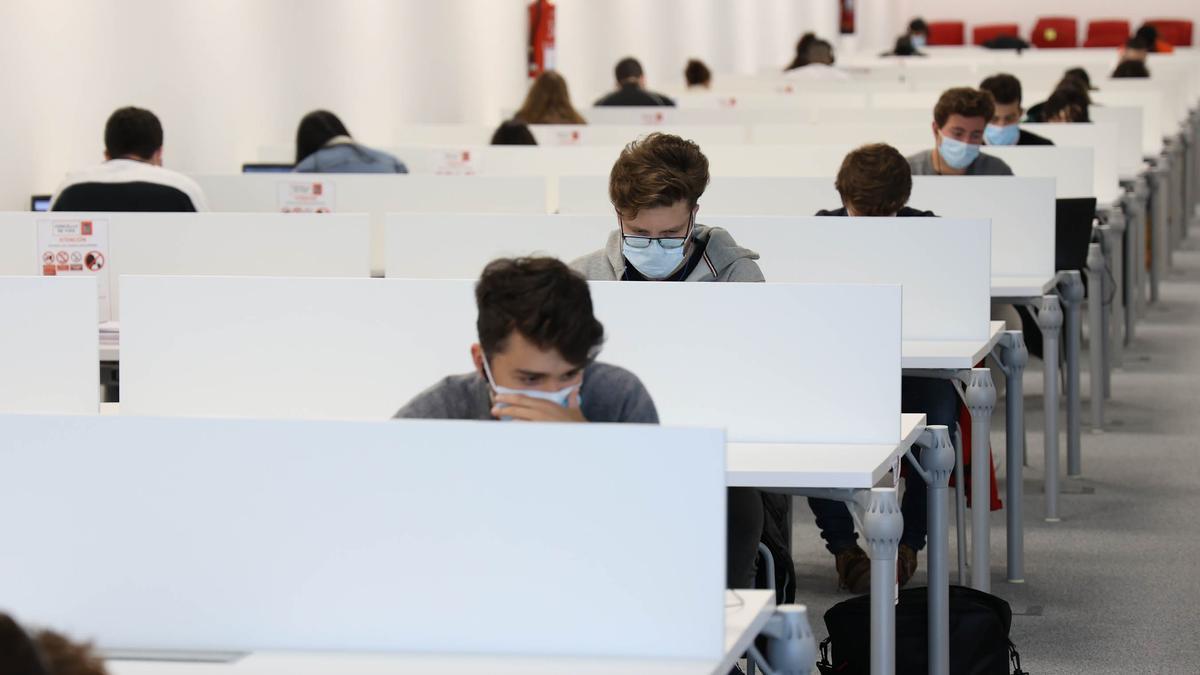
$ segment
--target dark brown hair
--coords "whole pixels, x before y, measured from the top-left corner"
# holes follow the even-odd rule
[[[944,126],[951,115],[957,114],[966,117],[981,117],[986,121],[990,122],[993,118],[995,106],[991,94],[982,90],[965,87],[947,89],[940,97],[934,109],[934,120],[939,128]]]
[[[9,615],[0,613],[0,673],[19,675],[108,675],[103,660],[93,651],[91,643],[77,643],[59,633],[49,630],[28,632]]]
[[[515,120],[529,124],[583,124],[587,121],[572,106],[566,81],[561,75],[554,71],[545,71],[535,79],[521,107],[514,115]]]
[[[625,146],[610,172],[609,194],[612,203],[622,218],[633,219],[643,209],[670,206],[682,200],[694,207],[709,183],[708,161],[697,144],[674,135],[656,132]]]
[[[111,114],[106,123],[104,139],[106,151],[111,159],[115,159],[133,156],[145,160],[150,159],[163,145],[163,128],[157,116],[148,110],[130,106],[118,109]]]
[[[1013,75],[1005,73],[1001,73],[989,77],[981,82],[980,89],[991,94],[995,104],[1010,104],[1015,103],[1019,105],[1022,101],[1022,89],[1020,81]]]
[[[480,344],[487,358],[505,349],[510,335],[515,331],[540,349],[554,349],[569,363],[582,365],[594,358],[603,342],[603,325],[595,318],[588,285],[584,278],[558,259],[546,257],[498,258],[486,266],[475,288],[478,315],[476,324]]]
[[[712,76],[710,69],[701,61],[697,59],[690,59],[686,64],[684,72],[686,82],[688,86],[702,85],[710,83]]]
[[[899,151],[887,144],[877,143],[862,146],[850,152],[844,159],[837,175],[835,185],[845,205],[852,208],[859,216],[888,216],[896,213],[908,202],[912,185],[911,170],[907,161]]]

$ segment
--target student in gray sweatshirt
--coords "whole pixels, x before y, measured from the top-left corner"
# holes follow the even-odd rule
[[[994,117],[995,105],[990,92],[965,87],[948,89],[941,95],[935,107],[932,128],[935,144],[934,149],[920,152],[907,158],[913,175],[1013,175],[1011,168],[1001,159],[980,152],[986,126]]]
[[[759,254],[737,245],[730,233],[723,229],[696,224],[697,204],[709,181],[708,161],[695,143],[673,135],[654,133],[625,147],[611,170],[609,192],[617,215],[618,229],[610,233],[604,248],[571,262],[571,266],[591,280],[657,281],[737,281],[760,282],[765,280],[756,262]],[[764,529],[763,497],[753,488],[730,488],[727,494],[728,580],[731,588],[752,587],[756,568],[757,546]]]

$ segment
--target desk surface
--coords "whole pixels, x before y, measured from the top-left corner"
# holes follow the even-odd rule
[[[1048,293],[1055,287],[1056,279],[1052,275],[1049,279],[1037,277],[993,277],[991,284],[991,296],[993,300],[1002,299],[1020,299],[1039,298]]]
[[[899,457],[917,440],[925,425],[925,414],[901,414],[901,436],[897,443],[872,445],[858,444],[727,443],[727,485],[735,487],[786,488],[868,488],[878,485]]]
[[[983,341],[904,341],[902,347],[902,369],[922,369],[957,370],[973,368],[986,357],[996,345],[1005,329],[1005,323],[1001,321],[990,321],[989,338]]]
[[[461,673],[489,673],[499,675],[544,675],[559,674],[604,675],[635,672],[650,675],[725,675],[766,623],[775,608],[771,591],[740,590],[726,592],[726,614],[725,657],[718,662],[672,661],[649,661],[629,659],[581,658],[540,658],[509,656],[331,654],[327,653],[255,653],[233,662],[209,663],[171,661],[109,660],[106,665],[112,675],[323,675],[330,673],[354,675],[390,675],[400,673],[424,673],[432,675],[457,675]]]

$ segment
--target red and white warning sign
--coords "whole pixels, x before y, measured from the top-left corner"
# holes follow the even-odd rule
[[[478,156],[469,149],[449,150],[437,153],[435,160],[434,175],[470,176],[479,175]]]
[[[578,128],[568,128],[564,129],[557,129],[554,134],[551,140],[551,144],[556,145],[578,145],[582,144],[582,131]]]
[[[44,276],[84,275],[97,277],[100,313],[99,322],[111,320],[109,278],[107,266],[108,242],[108,221],[100,219],[44,219],[37,222],[37,259]]]
[[[278,184],[278,198],[280,211],[286,213],[330,213],[334,211],[335,201],[335,185],[327,181],[310,181],[285,180]]]

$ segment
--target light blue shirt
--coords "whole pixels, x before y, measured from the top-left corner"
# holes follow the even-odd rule
[[[407,167],[393,155],[351,142],[339,142],[327,146],[311,154],[294,167],[293,172],[310,173],[408,173]]]

